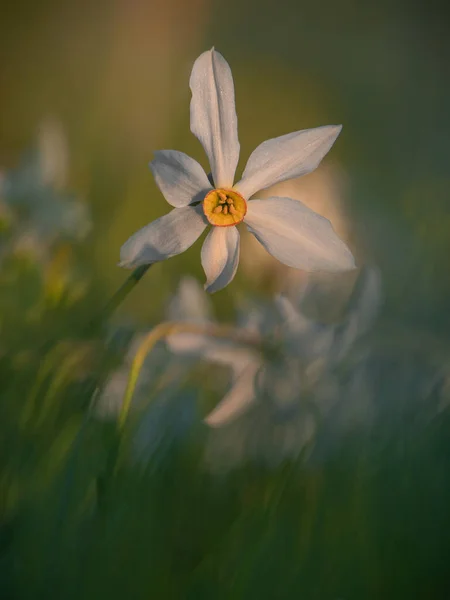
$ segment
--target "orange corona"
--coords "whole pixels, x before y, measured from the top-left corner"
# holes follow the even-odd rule
[[[226,227],[236,225],[244,220],[247,209],[247,204],[245,200],[240,194],[233,190],[223,189],[213,189],[205,197],[203,201],[203,210],[208,222],[215,226]]]

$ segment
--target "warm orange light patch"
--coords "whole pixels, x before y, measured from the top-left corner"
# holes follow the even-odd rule
[[[212,225],[224,227],[236,225],[242,221],[247,211],[247,205],[245,200],[240,194],[233,190],[221,189],[213,189],[205,197],[203,203],[203,210],[206,217]]]

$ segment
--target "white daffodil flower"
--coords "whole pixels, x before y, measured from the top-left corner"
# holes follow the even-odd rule
[[[211,168],[211,180],[197,161],[181,152],[170,150],[156,151],[154,160],[149,164],[156,182],[168,203],[175,207],[171,212],[147,225],[136,233],[122,246],[120,266],[131,268],[164,260],[184,252],[199,238],[208,225],[213,225],[202,246],[201,259],[207,279],[205,287],[209,292],[219,291],[232,281],[237,269],[239,260],[239,233],[235,225],[243,222],[270,254],[286,265],[308,271],[342,271],[354,268],[354,259],[349,249],[337,236],[328,220],[317,214],[299,201],[284,197],[273,197],[266,199],[250,199],[259,191],[286,180],[297,178],[314,170],[329,151],[340,132],[341,126],[327,126],[299,131],[266,141],[257,147],[249,158],[241,180],[234,184],[240,148],[238,139],[233,80],[229,65],[221,54],[213,49],[204,53],[195,61],[190,80],[192,95],[190,111],[192,132],[200,141],[207,155]]]
[[[290,411],[297,398],[304,393],[308,393],[319,386],[327,386],[332,380],[331,374],[338,364],[346,358],[352,346],[371,326],[377,314],[380,303],[380,274],[375,268],[366,268],[360,275],[344,319],[338,325],[324,325],[308,318],[285,297],[279,296],[276,300],[276,306],[282,326],[274,334],[274,340],[278,339],[283,351],[283,355],[280,361],[261,361],[258,371],[261,375],[259,388],[272,398],[272,403],[282,411]],[[226,396],[208,416],[207,420],[221,425],[230,422],[243,413],[237,410],[235,416],[228,405]],[[247,383],[246,389],[248,394],[253,393],[252,399],[242,394],[241,402],[243,406],[249,407],[256,402],[257,398],[255,391],[257,386]]]
[[[371,325],[377,313],[380,302],[380,280],[378,271],[372,268],[366,270],[361,274],[344,320],[339,325],[323,325],[308,318],[285,297],[279,296],[275,303],[275,315],[262,308],[250,312],[248,322],[242,324],[242,329],[254,332],[255,328],[260,329],[261,338],[267,339],[280,348],[281,353],[278,359],[268,359],[258,352],[240,346],[233,342],[224,343],[212,337],[197,335],[174,334],[168,338],[168,346],[175,354],[192,354],[209,362],[227,366],[232,372],[232,384],[226,395],[205,419],[205,423],[213,427],[228,425],[249,410],[257,401],[261,394],[269,397],[272,403],[279,411],[288,413],[294,408],[299,396],[329,382],[328,374],[346,357],[357,338],[364,334]],[[195,309],[199,302],[192,303],[194,298],[199,298],[200,290],[195,291],[194,281],[190,280],[181,284],[177,300],[177,317],[189,321],[198,320],[199,316]],[[265,330],[265,323],[273,321],[278,323],[269,334]],[[211,317],[208,309],[201,311],[206,322]]]
[[[0,175],[0,213],[5,205],[13,217],[14,231],[10,232],[12,237],[17,237],[17,246],[22,246],[24,241],[30,249],[39,245],[43,254],[56,242],[67,240],[83,240],[91,230],[90,216],[86,204],[63,191],[67,170],[67,150],[63,133],[58,124],[52,121],[44,121],[41,125],[39,135],[35,147],[25,155],[17,168]]]
[[[175,333],[168,336],[166,340],[169,350],[177,355],[191,356],[195,358],[205,359],[209,362],[228,368],[231,373],[231,383],[230,390],[222,400],[220,404],[225,406],[225,411],[219,411],[219,419],[216,423],[215,410],[204,419],[205,423],[213,427],[222,426],[227,420],[225,413],[229,413],[232,420],[240,414],[244,414],[255,398],[254,381],[261,364],[261,357],[257,351],[245,348],[232,340],[219,339],[205,334],[187,333]],[[187,322],[202,325],[215,324],[211,306],[204,292],[196,280],[190,277],[184,277],[180,282],[177,292],[169,303],[167,314],[169,319],[178,322]],[[245,330],[254,333],[260,333],[253,323],[246,323]],[[249,399],[249,405],[245,402]]]

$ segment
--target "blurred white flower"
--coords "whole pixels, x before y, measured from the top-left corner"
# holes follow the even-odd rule
[[[307,396],[318,384],[322,384],[333,370],[348,354],[353,344],[371,325],[376,315],[380,301],[380,282],[378,272],[374,269],[366,269],[361,275],[356,286],[344,320],[339,325],[324,325],[307,318],[298,307],[285,297],[279,296],[272,311],[261,305],[252,311],[246,310],[242,327],[249,331],[259,330],[264,347],[261,353],[242,347],[231,341],[226,343],[205,335],[194,335],[174,334],[168,338],[169,348],[176,353],[196,355],[203,360],[228,366],[232,374],[232,384],[228,393],[204,420],[211,427],[221,427],[234,421],[256,403],[258,398],[262,397],[275,407],[278,413],[289,413],[297,408],[299,396]],[[193,304],[183,292],[187,288],[184,282],[177,303],[184,308],[178,311],[178,318],[191,319]],[[266,331],[268,322],[272,331]]]
[[[328,220],[314,212],[301,202],[285,197],[274,197],[263,200],[250,198],[257,192],[281,182],[301,176],[314,170],[330,149],[340,132],[342,126],[327,126],[300,131],[269,140],[259,145],[249,158],[241,180],[233,185],[240,147],[238,140],[233,81],[230,67],[221,54],[213,49],[202,54],[195,62],[190,79],[191,95],[191,130],[201,143],[208,157],[212,172],[210,179],[199,163],[182,152],[168,150],[158,152],[150,165],[157,184],[166,199],[175,209],[138,231],[121,248],[121,266],[130,268],[163,260],[184,252],[197,240],[209,224],[213,226],[203,244],[201,255],[202,264],[207,278],[205,288],[210,292],[218,291],[230,283],[238,268],[240,240],[236,225],[243,222],[269,253],[286,265],[304,270],[346,271],[354,268],[354,259],[346,245],[339,239]]]
[[[14,216],[15,230],[11,232],[12,238],[21,239],[35,237],[39,239],[41,247],[49,248],[52,244],[58,241],[83,239],[89,232],[91,224],[86,204],[60,191],[66,180],[68,153],[62,129],[57,121],[49,119],[41,123],[36,147],[24,157],[18,168],[3,173],[0,184],[0,200]]]
[[[231,371],[232,383],[230,391],[223,400],[226,410],[233,412],[234,417],[246,410],[245,398],[253,398],[254,379],[259,368],[261,360],[258,352],[242,347],[232,340],[220,339],[203,334],[185,333],[176,333],[168,336],[166,342],[169,349],[177,355],[185,355],[203,359],[209,362],[224,366]],[[205,325],[214,323],[212,309],[208,299],[196,280],[190,277],[183,277],[176,293],[169,304],[168,317],[170,321],[195,323]],[[204,420],[208,424],[215,427],[216,421],[214,411]],[[249,332],[258,332],[255,327],[246,324],[245,329]],[[227,420],[223,414],[222,419]]]
[[[274,334],[274,341],[279,340],[281,346],[280,351],[272,356],[266,355],[251,382],[251,374],[238,386],[245,389],[240,399],[240,409],[235,412],[226,397],[207,418],[214,425],[227,425],[211,429],[206,450],[206,460],[213,469],[229,468],[249,460],[275,464],[287,459],[295,459],[302,455],[309,460],[322,460],[335,450],[339,441],[350,432],[361,431],[372,422],[374,401],[367,370],[369,351],[360,352],[343,377],[339,375],[339,370],[354,343],[364,334],[373,322],[380,302],[379,276],[376,271],[371,270],[362,274],[346,316],[339,326],[325,326],[304,317],[300,310],[284,299],[279,299],[279,310],[284,316],[284,321]],[[236,383],[227,394],[240,393]]]

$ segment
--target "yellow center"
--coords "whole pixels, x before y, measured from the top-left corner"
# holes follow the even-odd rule
[[[224,227],[236,225],[242,221],[247,211],[247,205],[245,200],[240,194],[233,190],[223,189],[213,189],[205,197],[203,201],[203,210],[206,217],[212,225]]]

